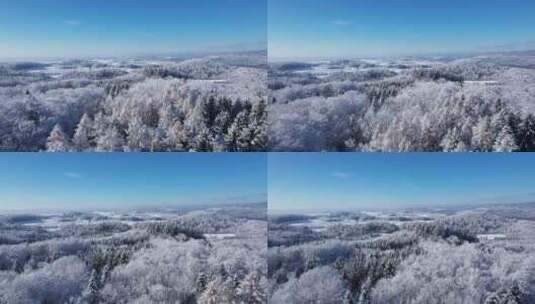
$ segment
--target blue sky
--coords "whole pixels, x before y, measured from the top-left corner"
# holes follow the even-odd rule
[[[535,154],[456,154],[438,153],[434,154],[404,153],[399,154],[337,153],[271,153],[268,158],[268,202],[270,210],[337,210],[382,209],[413,207],[436,207],[456,205],[491,203],[502,203],[535,201]]]
[[[248,153],[222,153],[218,154],[198,153],[191,154],[157,153],[86,154],[80,153],[65,154],[27,153],[2,153],[0,160],[0,210],[87,209],[103,209],[174,206],[197,204],[240,203],[260,202],[266,198],[266,158],[264,154]]]
[[[398,0],[269,0],[268,5],[268,20],[269,56],[273,58],[382,56],[433,53],[535,49],[535,0]]]
[[[93,0],[89,1],[75,0],[0,0],[0,58],[46,57],[101,56],[162,53],[171,52],[248,50],[266,46],[266,0],[121,0]]]

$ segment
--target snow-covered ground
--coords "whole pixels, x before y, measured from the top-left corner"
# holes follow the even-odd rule
[[[204,234],[205,237],[209,239],[231,239],[236,237],[236,235],[232,233],[221,233],[217,234]]]
[[[479,240],[484,241],[489,241],[505,239],[508,237],[504,234],[478,234],[477,237]]]
[[[348,226],[362,224],[369,222],[383,222],[400,226],[408,222],[425,222],[442,215],[438,213],[413,212],[398,212],[364,211],[360,211],[353,217],[347,215],[341,216],[336,213],[322,212],[324,213],[313,212],[304,214],[309,217],[309,219],[291,223],[288,225],[295,227],[307,227],[318,232],[325,231],[329,226],[338,225],[344,225]],[[361,218],[363,215],[368,217]]]

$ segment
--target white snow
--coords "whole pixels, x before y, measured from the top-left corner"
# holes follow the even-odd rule
[[[236,235],[231,233],[221,233],[217,234],[204,234],[205,237],[209,239],[231,239],[236,237]]]
[[[478,234],[477,237],[480,240],[487,240],[491,241],[496,240],[505,239],[508,237],[504,234]]]

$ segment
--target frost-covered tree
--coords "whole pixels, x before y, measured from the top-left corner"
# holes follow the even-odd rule
[[[240,141],[244,138],[242,136],[242,131],[246,128],[247,124],[247,114],[244,112],[240,112],[236,117],[234,121],[230,126],[225,137],[226,144],[229,151],[240,151],[244,142]]]
[[[52,152],[65,152],[69,150],[69,146],[68,139],[63,130],[59,124],[56,124],[48,137],[46,145],[47,151]]]
[[[342,303],[346,292],[346,286],[338,273],[328,266],[313,269],[305,273],[298,279],[291,280],[273,294],[269,302],[272,303],[294,303],[298,304],[313,303],[323,304],[332,303]]]
[[[492,151],[493,146],[494,138],[491,127],[489,118],[482,118],[477,124],[474,129],[473,134],[474,132],[474,137],[473,141],[480,151]]]
[[[97,144],[96,151],[123,151],[125,143],[124,137],[121,135],[115,126],[111,126],[100,135],[97,139]]]
[[[99,303],[101,302],[99,289],[100,291],[100,283],[98,273],[94,270],[93,270],[90,277],[88,284],[85,290],[84,289],[83,297],[85,301],[89,304],[94,304]]]
[[[195,151],[202,152],[208,152],[213,150],[214,139],[212,134],[208,128],[206,127],[201,127],[201,128],[195,139],[194,146]]]
[[[509,288],[503,288],[492,294],[485,300],[485,304],[519,304],[528,303],[528,301],[518,285],[515,284]]]
[[[226,303],[230,303],[231,299],[228,299],[225,290],[225,281],[219,277],[218,279],[210,281],[207,285],[204,291],[200,296],[198,300],[198,304],[209,304]]]
[[[1,289],[0,299],[7,303],[68,303],[77,297],[80,296],[88,279],[87,269],[83,261],[74,255],[60,258],[38,269],[25,271],[15,276],[4,276],[4,272],[0,272],[7,280],[0,282],[0,291]]]
[[[267,283],[265,280],[265,276],[262,276],[259,272],[255,271],[247,275],[240,283],[237,291],[238,297],[242,303],[258,304],[262,304],[267,302],[266,288]]]
[[[131,151],[150,151],[151,147],[152,139],[150,135],[149,130],[142,122],[140,118],[135,117],[128,123],[127,136],[127,145]]]
[[[531,151],[535,151],[535,116],[532,114],[528,114],[522,121],[519,127],[518,136],[517,134],[518,140],[518,146],[520,151],[526,152]]]
[[[513,133],[511,129],[508,125],[505,125],[497,136],[495,142],[493,149],[494,151],[501,152],[512,152],[518,149],[518,146],[516,145]]]
[[[459,129],[458,128],[449,129],[446,135],[443,139],[441,143],[442,147],[445,152],[460,151],[467,151],[466,146],[464,142],[463,141],[462,135]]]
[[[265,151],[267,148],[268,139],[267,128],[267,107],[263,100],[253,106],[251,113],[250,126],[248,130],[249,134],[250,150],[253,151]]]
[[[94,144],[94,137],[93,122],[86,112],[82,117],[75,131],[72,141],[74,148],[78,151],[84,151],[90,149]]]

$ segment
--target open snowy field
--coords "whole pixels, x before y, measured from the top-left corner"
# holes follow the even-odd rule
[[[267,74],[265,50],[194,57],[155,57],[90,59],[0,63],[0,150],[7,151],[243,151],[264,151],[267,139],[265,127],[266,113],[265,109]]]
[[[462,208],[397,210],[376,212],[336,212],[326,213],[269,215],[268,265],[270,288],[270,303],[424,303],[532,303],[535,299],[535,203],[507,205],[488,205]]]
[[[266,254],[266,204],[251,204],[247,205],[227,205],[222,208],[206,207],[158,210],[19,214],[0,215],[0,303],[237,303],[265,303],[267,283]]]

